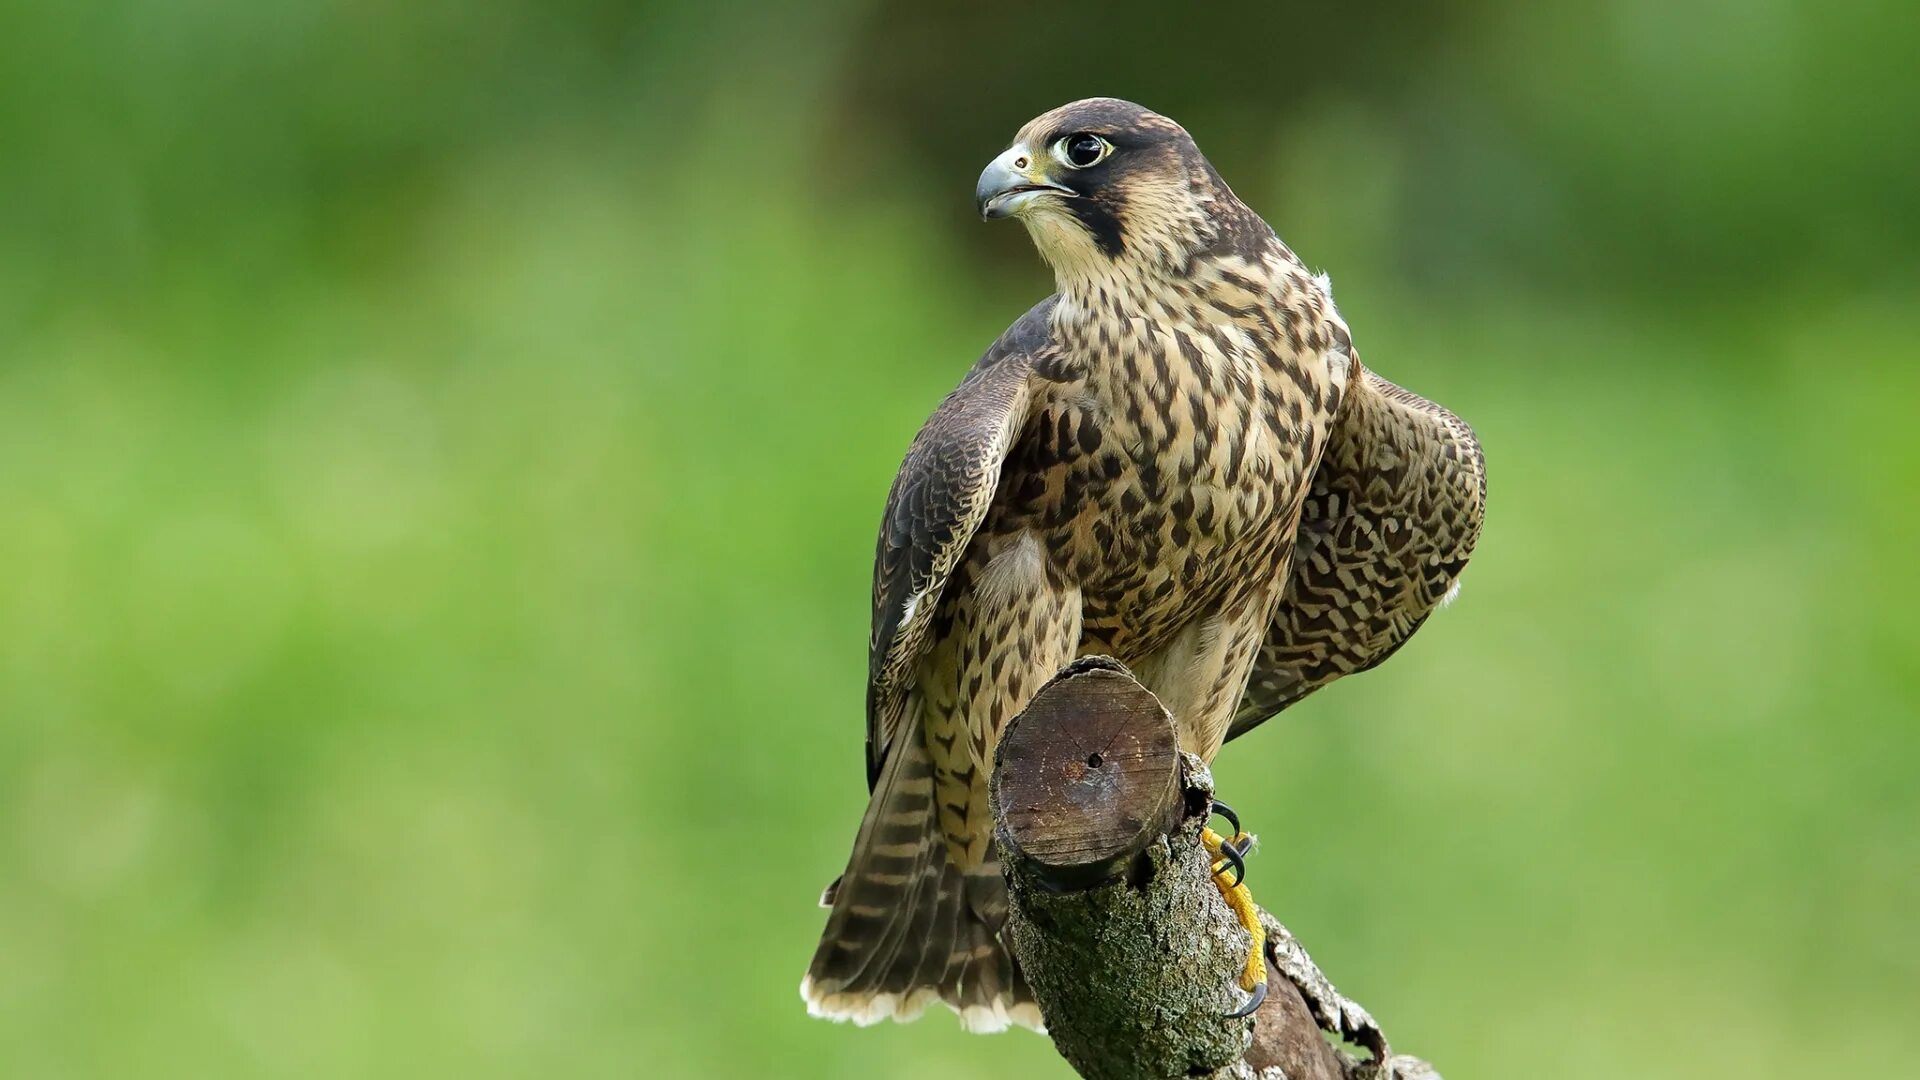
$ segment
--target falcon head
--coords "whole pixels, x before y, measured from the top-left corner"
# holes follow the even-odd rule
[[[1026,225],[1044,259],[1063,277],[1106,277],[1118,270],[1158,265],[1174,269],[1210,247],[1249,216],[1179,124],[1138,105],[1113,98],[1091,98],[1067,104],[1033,119],[1021,129],[1008,149],[984,168],[975,191],[978,208],[985,219],[1017,217]]]

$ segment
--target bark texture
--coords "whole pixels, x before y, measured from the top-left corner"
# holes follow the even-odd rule
[[[1213,884],[1200,833],[1211,810],[1211,777],[1199,759],[1179,752],[1173,718],[1122,665],[1105,657],[1078,660],[1047,685],[1002,735],[991,786],[998,844],[1012,906],[1005,934],[1033,990],[1059,1053],[1087,1080],[1206,1078],[1244,1080],[1437,1080],[1438,1074],[1418,1059],[1395,1056],[1371,1016],[1338,993],[1284,926],[1262,912],[1268,939],[1269,995],[1261,1008],[1249,1018],[1227,1018],[1245,997],[1235,981],[1250,942]]]

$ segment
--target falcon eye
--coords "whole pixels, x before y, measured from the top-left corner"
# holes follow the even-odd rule
[[[1053,144],[1054,156],[1064,164],[1075,169],[1085,169],[1098,163],[1113,151],[1112,144],[1102,137],[1089,133],[1079,133],[1062,137]]]

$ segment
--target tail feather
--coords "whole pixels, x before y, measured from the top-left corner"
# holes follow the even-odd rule
[[[994,862],[964,873],[951,863],[934,808],[932,770],[917,722],[906,725],[877,781],[845,874],[821,896],[832,912],[800,991],[813,1015],[865,1025],[889,1018],[904,1022],[915,1019],[935,1000],[955,1009],[968,1031],[1003,1031],[1011,1022],[1041,1030],[1040,1014],[1011,954],[997,936],[1006,914],[1005,887]]]

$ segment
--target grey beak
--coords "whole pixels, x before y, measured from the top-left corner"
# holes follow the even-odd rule
[[[993,160],[983,171],[976,186],[976,205],[983,218],[989,220],[1011,216],[1034,199],[1047,194],[1070,197],[1076,194],[1073,190],[1050,180],[1038,169],[1036,156],[1023,146],[1016,145]]]

